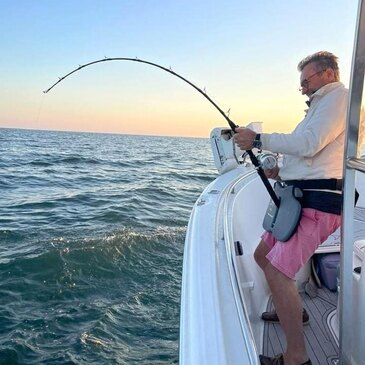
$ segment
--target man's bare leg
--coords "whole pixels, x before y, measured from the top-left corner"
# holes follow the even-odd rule
[[[301,364],[308,360],[308,356],[306,352],[304,339],[302,319],[302,310],[303,312],[302,302],[297,290],[295,282],[279,271],[270,263],[266,257],[271,249],[262,240],[255,250],[254,257],[257,263],[264,272],[269,286],[271,290],[274,304],[284,332],[287,340],[287,349],[284,355],[285,365],[294,365]]]
[[[279,271],[270,262],[265,267],[264,271],[268,284],[271,290],[274,304],[283,330],[287,341],[287,348],[284,354],[284,359],[285,365],[296,365],[304,363],[309,359],[306,351],[304,338],[302,318],[302,310],[303,312],[302,302],[297,289],[295,282]]]
[[[261,240],[254,253],[254,256],[255,260],[261,269],[264,271],[266,266],[269,262],[266,256],[269,253],[270,249],[263,240]]]

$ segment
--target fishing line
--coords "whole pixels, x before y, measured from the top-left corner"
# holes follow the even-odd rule
[[[36,125],[38,125],[40,117],[40,115],[44,105],[45,95],[42,95],[42,96],[38,110],[38,114],[37,112],[35,123],[36,121]]]
[[[90,62],[83,65],[79,65],[79,67],[73,70],[62,77],[60,77],[58,81],[53,84],[47,89],[43,91],[44,95],[50,91],[57,85],[68,77],[86,67],[96,64],[104,62],[115,61],[128,61],[141,63],[149,65],[163,70],[177,77],[185,82],[191,86],[206,98],[219,112],[225,119],[234,133],[236,128],[238,127],[229,117],[229,110],[227,114],[218,106],[206,92],[205,89],[203,90],[188,80],[172,70],[171,67],[167,68],[155,63],[144,60],[138,58],[118,57],[108,58],[110,57],[105,57],[105,58]],[[277,207],[279,207],[279,200],[276,194],[264,172],[260,165],[258,160],[251,150],[246,151],[255,167],[270,196]]]

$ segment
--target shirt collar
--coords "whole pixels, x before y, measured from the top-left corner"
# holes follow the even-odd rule
[[[307,114],[312,103],[314,99],[320,98],[321,97],[327,94],[335,89],[339,87],[344,87],[344,85],[340,82],[333,82],[325,85],[319,89],[314,93],[311,96],[305,103],[306,103],[308,107],[309,108],[304,110],[305,114]]]
[[[310,104],[314,98],[323,96],[327,94],[335,89],[339,87],[344,87],[344,86],[341,82],[337,81],[325,85],[323,86],[314,93],[313,93],[309,99],[309,106]]]

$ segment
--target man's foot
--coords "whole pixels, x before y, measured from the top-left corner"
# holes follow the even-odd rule
[[[285,365],[284,363],[283,354],[279,354],[274,357],[269,357],[262,355],[259,356],[261,365]],[[297,364],[300,365],[312,365],[310,358],[309,360],[301,364]]]
[[[275,310],[268,312],[263,312],[260,318],[267,322],[278,323],[279,321],[279,320],[278,316]],[[305,309],[303,309],[303,324],[305,325],[309,323],[309,316]]]

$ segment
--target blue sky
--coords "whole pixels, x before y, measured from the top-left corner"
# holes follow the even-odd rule
[[[298,92],[299,74],[296,69],[298,61],[309,54],[322,49],[331,51],[338,55],[344,83],[348,85],[357,7],[357,0],[290,1],[285,0],[231,1],[140,1],[102,1],[0,0],[1,9],[0,22],[0,79],[2,87],[0,93],[0,127],[14,127],[165,135],[208,136],[210,129],[217,125],[225,126],[225,121],[199,94],[176,78],[145,65],[117,62],[92,66],[77,73],[61,83],[46,96],[41,93],[62,76],[81,64],[106,57],[137,57],[169,67],[206,90],[224,110],[231,110],[230,115],[237,124],[244,125],[253,120],[263,120],[265,131],[281,130],[288,131],[302,118],[305,98]]]

